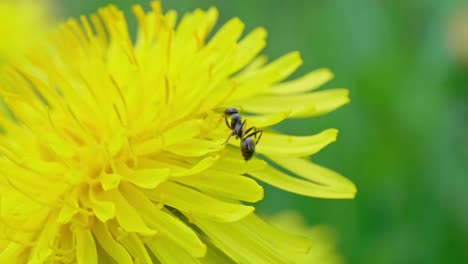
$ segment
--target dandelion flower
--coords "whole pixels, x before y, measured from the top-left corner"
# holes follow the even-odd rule
[[[2,22],[0,25],[0,34],[3,38],[0,42],[0,63],[4,63],[9,58],[20,54],[44,32],[49,27],[52,22],[50,17],[44,9],[46,5],[45,1],[41,0],[37,1],[29,0],[0,0],[0,17],[2,18]]]
[[[303,264],[340,264],[344,263],[343,257],[339,255],[336,249],[336,237],[334,231],[331,227],[323,225],[311,227],[308,227],[303,217],[295,211],[285,211],[267,218],[269,219],[267,220],[277,227],[294,234],[307,236],[313,245],[307,254],[299,254],[291,255],[291,259],[293,259],[294,263]]]
[[[261,27],[241,38],[243,24],[237,17],[229,21],[207,40],[219,14],[215,8],[185,14],[179,22],[175,11],[163,13],[159,2],[152,2],[152,11],[146,12],[138,5],[133,10],[139,24],[136,41],[132,42],[123,13],[113,6],[100,9],[97,14],[69,21],[20,61],[11,64],[2,72],[0,94],[11,115],[0,115],[0,156],[0,263],[98,263],[232,263],[291,263],[290,254],[306,253],[310,246],[306,239],[286,234],[270,226],[253,213],[253,203],[263,199],[263,190],[256,180],[302,195],[327,198],[353,198],[356,192],[355,185],[340,175],[310,162],[306,158],[335,140],[338,131],[330,129],[315,135],[300,137],[271,132],[267,128],[287,118],[309,117],[327,113],[348,102],[348,93],[345,89],[311,92],[332,77],[328,70],[318,70],[296,80],[283,82],[302,62],[297,52],[290,53],[268,64],[259,54],[265,44],[266,31]],[[256,151],[284,169],[277,169],[258,157],[245,163],[239,149],[239,140],[231,139],[229,144],[222,144],[230,132],[224,123],[222,110],[229,106],[238,106],[250,126],[265,128],[265,133]]]

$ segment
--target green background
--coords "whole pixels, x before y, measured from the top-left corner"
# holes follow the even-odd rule
[[[264,53],[273,59],[291,50],[299,50],[305,63],[294,76],[299,76],[315,68],[330,67],[337,77],[325,87],[348,87],[351,93],[351,103],[333,113],[314,119],[288,121],[278,129],[294,134],[311,134],[330,127],[339,128],[339,140],[313,157],[315,161],[342,173],[355,182],[359,191],[355,200],[327,200],[302,197],[266,187],[266,200],[259,205],[259,212],[272,213],[291,208],[299,209],[311,224],[329,224],[336,228],[339,238],[339,249],[349,263],[468,263],[468,70],[450,49],[448,43],[449,23],[463,1],[417,0],[385,0],[256,1],[201,0],[197,1],[163,1],[165,9],[174,8],[180,13],[214,5],[220,10],[220,23],[238,15],[245,23],[247,31],[261,25],[269,31],[268,45]],[[89,14],[105,4],[113,3],[125,10],[134,27],[130,6],[138,2],[148,7],[148,1],[70,1],[56,1],[57,9],[63,17]]]

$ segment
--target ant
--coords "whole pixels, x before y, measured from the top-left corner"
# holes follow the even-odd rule
[[[251,127],[246,130],[246,119],[242,123],[242,118],[239,113],[237,108],[229,107],[224,112],[225,123],[232,131],[231,133],[223,144],[225,144],[232,136],[236,136],[236,139],[241,139],[240,146],[242,154],[245,160],[246,161],[250,160],[253,156],[255,152],[255,146],[259,141],[263,133],[263,130],[259,130],[255,127]],[[231,123],[228,122],[227,116],[230,116]],[[254,136],[255,140],[252,138]]]

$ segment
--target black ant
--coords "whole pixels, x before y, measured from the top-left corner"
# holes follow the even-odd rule
[[[246,119],[242,123],[242,118],[238,112],[237,108],[229,107],[224,112],[225,123],[232,131],[224,143],[228,142],[231,136],[236,136],[236,139],[241,139],[240,145],[241,151],[243,156],[246,161],[250,160],[253,156],[255,152],[255,146],[259,141],[263,133],[263,130],[257,130],[256,127],[251,127],[246,130]],[[228,122],[227,116],[230,116],[231,123]],[[255,140],[251,138],[255,136]]]

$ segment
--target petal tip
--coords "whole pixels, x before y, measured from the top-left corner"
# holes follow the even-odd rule
[[[264,199],[264,188],[260,185],[258,185],[257,192],[256,191],[256,196],[252,198],[250,202],[256,202],[260,201]]]
[[[268,34],[267,30],[263,27],[258,27],[254,29],[254,31],[258,36],[261,39],[266,39],[266,38]]]
[[[228,21],[227,24],[231,24],[237,27],[245,28],[244,27],[245,25],[239,17],[234,17]]]
[[[356,196],[358,192],[358,190],[355,184],[353,182],[352,187],[353,198],[352,196],[353,200]]]
[[[324,132],[328,134],[329,135],[331,140],[330,142],[332,142],[336,141],[339,133],[339,130],[335,128],[331,128],[324,131]]]
[[[207,253],[207,246],[203,243],[201,243],[198,249],[192,252],[193,257],[199,258],[203,258]]]
[[[342,93],[345,99],[345,103],[348,103],[350,100],[350,92],[349,90],[344,88],[343,90],[342,88]]]
[[[322,68],[321,70],[323,73],[326,79],[329,80],[333,79],[335,77],[332,71],[328,68]]]
[[[211,6],[207,11],[207,13],[208,15],[218,17],[219,13],[218,9],[214,6]]]
[[[296,60],[301,64],[303,63],[302,56],[301,58],[301,53],[298,51],[294,51],[292,52],[291,53],[291,57],[295,60]]]

